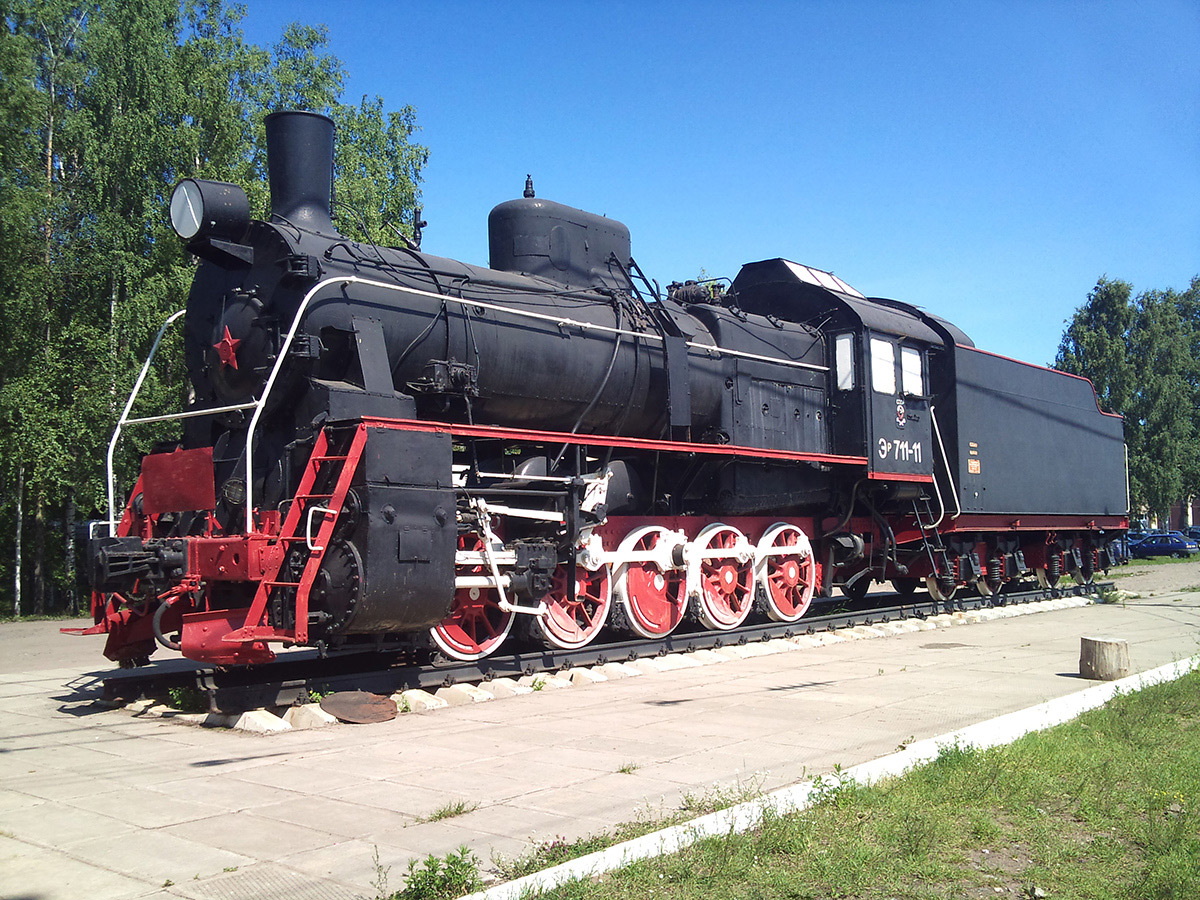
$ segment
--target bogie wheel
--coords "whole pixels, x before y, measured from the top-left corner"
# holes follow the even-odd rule
[[[857,603],[863,601],[866,597],[872,582],[872,578],[868,573],[849,583],[841,584],[840,589],[844,596]]]
[[[928,592],[932,600],[938,603],[949,603],[953,598],[957,590],[957,585],[947,591],[939,584],[939,579],[935,576],[931,575],[926,577],[925,581]]]
[[[614,626],[648,639],[663,637],[671,633],[683,620],[687,605],[684,570],[665,565],[655,557],[663,556],[665,550],[677,543],[671,532],[660,526],[645,526],[628,534],[619,547],[618,556],[635,555],[634,559],[618,563],[613,571],[613,587],[618,601],[613,610]]]
[[[905,597],[911,596],[916,590],[921,583],[921,579],[914,577],[898,577],[891,579],[891,584],[898,594]]]
[[[755,584],[753,553],[743,534],[734,527],[715,522],[701,530],[694,541],[694,551],[699,557],[689,569],[688,594],[697,598],[697,612],[702,623],[709,630],[730,630],[742,624],[748,616],[753,606]]]
[[[1045,590],[1051,590],[1057,587],[1061,578],[1064,560],[1061,551],[1047,551],[1047,557],[1045,564],[1036,568],[1035,572],[1039,586]]]
[[[778,523],[769,527],[757,544],[754,565],[756,581],[768,615],[773,621],[792,622],[801,618],[809,608],[815,588],[816,570],[810,541],[798,527],[785,523]]]
[[[1066,556],[1070,574],[1077,584],[1084,585],[1091,584],[1094,574],[1094,567],[1092,561],[1092,549],[1085,545],[1081,552],[1082,565],[1076,564],[1074,552],[1068,552]]]
[[[502,644],[512,628],[515,614],[500,607],[500,593],[494,588],[471,587],[456,590],[450,614],[440,623],[431,629],[431,636],[435,644],[446,656],[463,661],[474,661],[490,655]],[[460,535],[457,547],[461,550],[480,551],[484,550],[484,541],[479,535]],[[476,565],[457,569],[458,574],[469,575],[490,574],[488,565]]]
[[[587,645],[599,634],[607,619],[611,605],[611,584],[608,565],[591,572],[581,565],[576,565],[575,600],[571,600],[569,594],[569,566],[563,564],[558,567],[553,576],[551,590],[542,600],[547,610],[541,615],[533,618],[533,634],[550,646],[570,650],[577,649]]]

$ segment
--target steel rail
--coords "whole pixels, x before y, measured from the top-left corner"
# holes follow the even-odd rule
[[[578,667],[772,640],[837,629],[934,615],[940,613],[1028,603],[1068,596],[1098,595],[1114,583],[1107,582],[1014,592],[988,598],[970,596],[942,604],[927,598],[885,607],[841,610],[788,623],[760,623],[729,631],[700,630],[674,633],[660,640],[620,639],[571,650],[533,648],[472,662],[443,661],[417,662],[414,650],[352,651],[320,658],[315,651],[299,651],[266,665],[229,669],[174,659],[155,672],[118,672],[104,679],[102,697],[109,701],[130,701],[144,697],[166,698],[172,688],[192,689],[205,697],[211,712],[236,712],[254,708],[286,706],[303,700],[309,693],[359,690],[388,695],[402,690],[435,688],[460,683],[478,683],[497,678],[560,672]],[[819,598],[814,601],[830,607],[842,602],[834,598]]]

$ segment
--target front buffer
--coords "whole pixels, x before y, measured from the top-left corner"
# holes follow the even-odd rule
[[[142,661],[157,642],[193,659],[223,666],[266,663],[275,657],[271,644],[329,646],[357,636],[419,632],[442,621],[452,605],[457,531],[449,435],[373,427],[360,423],[326,427],[317,434],[294,495],[277,510],[256,510],[251,534],[223,534],[211,509],[146,513],[145,497],[154,494],[156,511],[174,505],[162,496],[172,483],[186,484],[178,469],[185,466],[194,478],[197,465],[194,451],[149,456],[116,536],[96,540],[92,553],[96,630],[110,633],[105,655],[124,664]],[[164,533],[189,519],[198,533],[181,536]]]

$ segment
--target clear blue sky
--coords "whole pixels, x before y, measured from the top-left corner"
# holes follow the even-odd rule
[[[834,272],[864,293],[912,302],[956,322],[983,348],[1041,364],[1052,360],[1066,320],[1102,274],[1131,281],[1135,289],[1185,288],[1200,266],[1200,1],[1131,2],[703,2],[330,2],[250,0],[244,31],[254,43],[271,44],[289,20],[329,26],[330,47],[350,71],[345,101],[378,94],[389,109],[412,103],[431,153],[423,184],[427,251],[486,265],[486,216],[493,204],[521,195],[526,173],[533,173],[538,195],[617,218],[631,228],[634,258],[661,284],[707,272],[733,277],[743,262],[781,256]]]

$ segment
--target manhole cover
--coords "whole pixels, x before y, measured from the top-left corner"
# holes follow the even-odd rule
[[[355,724],[367,724],[383,722],[395,718],[398,713],[397,705],[391,698],[362,691],[345,691],[331,694],[320,701],[320,708],[343,722]]]

